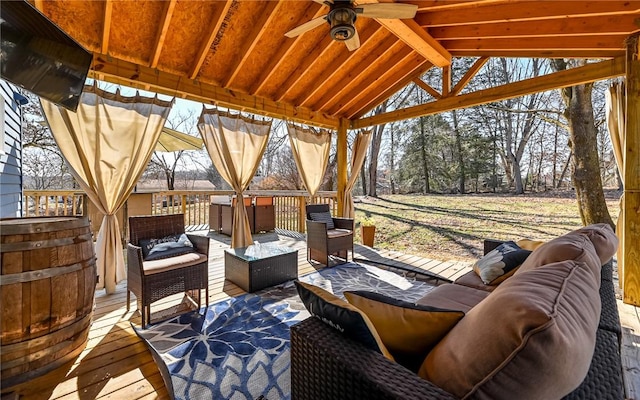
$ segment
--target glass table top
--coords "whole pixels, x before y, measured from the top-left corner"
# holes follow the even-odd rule
[[[297,250],[292,248],[272,243],[261,243],[257,244],[255,243],[247,247],[231,249],[226,249],[225,251],[236,256],[246,261],[253,261],[257,260],[290,253],[297,252]]]

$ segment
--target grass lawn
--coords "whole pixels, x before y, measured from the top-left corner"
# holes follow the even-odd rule
[[[414,255],[443,260],[467,260],[479,258],[482,254],[482,242],[485,237],[503,240],[518,240],[524,238],[547,240],[582,226],[573,192],[555,192],[551,194],[503,195],[499,194],[465,195],[388,195],[377,198],[365,197],[356,203],[356,227],[365,215],[372,218],[376,224],[375,248],[391,249]],[[606,191],[609,211],[615,223],[619,209],[619,191]],[[359,227],[354,241],[361,243]]]

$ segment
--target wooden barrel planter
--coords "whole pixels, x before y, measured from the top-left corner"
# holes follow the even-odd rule
[[[88,218],[60,217],[45,217],[41,218],[13,219],[0,219],[0,335],[0,386],[4,389],[44,374],[75,358],[85,348],[93,313],[96,272],[95,254]]]

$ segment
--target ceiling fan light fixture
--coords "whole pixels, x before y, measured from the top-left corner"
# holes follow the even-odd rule
[[[351,39],[355,34],[355,29],[354,25],[356,18],[356,12],[351,8],[338,6],[331,10],[327,16],[327,19],[330,25],[330,34],[333,39],[339,41],[345,41]]]

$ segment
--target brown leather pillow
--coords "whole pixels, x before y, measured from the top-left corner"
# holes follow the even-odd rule
[[[524,272],[552,263],[570,260],[585,262],[589,267],[598,283],[600,282],[600,274],[601,264],[594,247],[592,243],[586,235],[572,232],[568,234],[558,237],[546,243],[539,247],[526,259],[515,273],[516,276]]]
[[[618,239],[612,228],[607,224],[601,223],[599,224],[593,224],[576,230],[570,233],[573,234],[581,234],[587,236],[591,241],[600,260],[601,265],[604,264],[610,260],[616,252],[618,245]]]
[[[571,260],[543,266],[517,274],[508,279],[468,313],[428,355],[419,370],[419,375],[458,397],[480,399],[511,399],[515,396],[520,400],[561,398],[571,392],[582,382],[588,371],[595,346],[595,339],[601,308],[598,285],[586,263]]]

